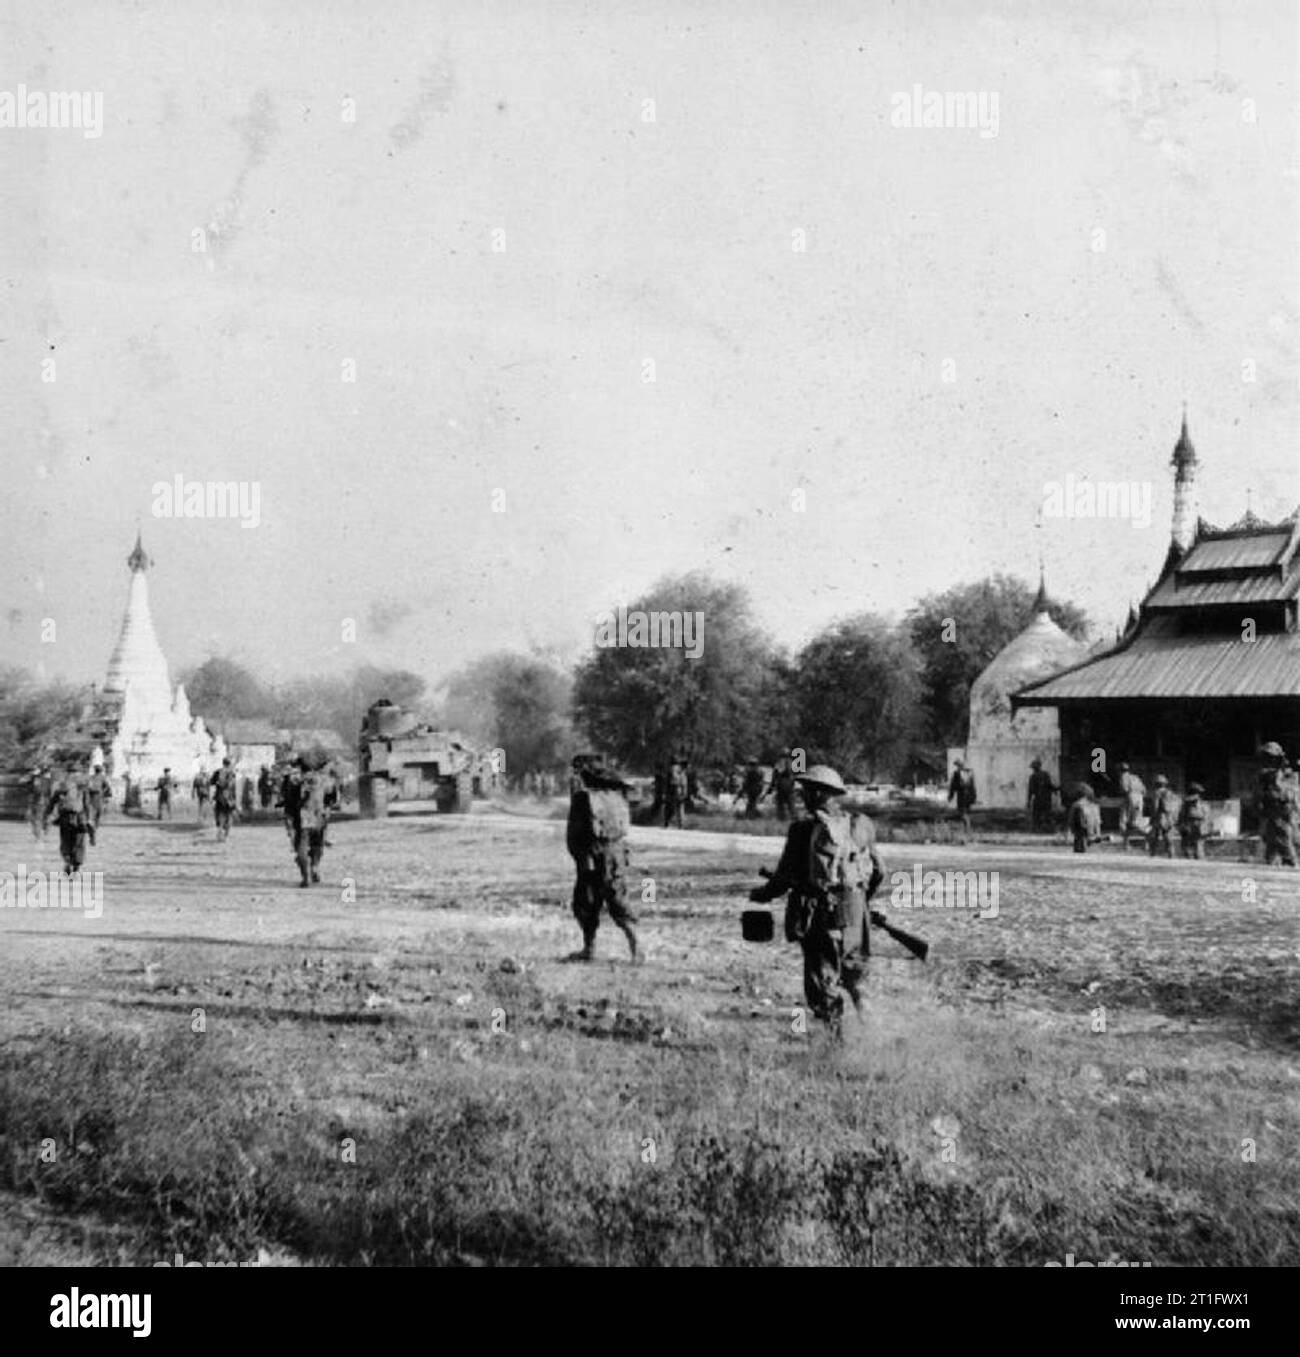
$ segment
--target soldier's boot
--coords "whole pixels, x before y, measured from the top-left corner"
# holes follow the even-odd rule
[[[639,961],[640,957],[637,938],[635,932],[630,924],[620,924],[619,926],[626,937],[629,947],[631,959],[634,965]]]
[[[578,951],[570,954],[570,959],[576,961],[589,962],[594,959],[595,932],[584,930],[583,939],[583,947]]]

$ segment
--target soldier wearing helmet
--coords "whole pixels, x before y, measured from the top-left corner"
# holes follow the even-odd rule
[[[1120,831],[1124,850],[1128,852],[1130,845],[1130,837],[1134,832],[1142,833],[1141,824],[1146,790],[1143,782],[1130,768],[1128,762],[1121,762],[1118,767],[1118,787],[1124,802],[1120,809]]]
[[[1160,774],[1155,778],[1151,820],[1148,833],[1149,855],[1161,855],[1172,858],[1172,849],[1170,835],[1177,821],[1179,806],[1179,799],[1170,786],[1166,775]]]
[[[1027,794],[1027,809],[1030,813],[1032,829],[1036,832],[1046,832],[1051,829],[1053,797],[1057,789],[1049,773],[1044,770],[1040,759],[1036,758],[1031,763],[1032,772],[1028,781]]]
[[[228,839],[232,821],[237,805],[237,779],[230,757],[225,757],[222,761],[222,767],[212,774],[211,783],[213,790],[214,816],[218,839],[223,841]]]
[[[631,819],[626,797],[632,787],[594,755],[575,755],[572,761],[571,796],[565,843],[575,863],[576,875],[571,906],[583,934],[583,949],[571,955],[570,960],[591,962],[603,908],[626,938],[634,965],[639,959],[635,914],[627,899],[628,849],[626,838]]]
[[[1286,754],[1278,743],[1269,741],[1259,750],[1266,764],[1258,776],[1257,807],[1266,865],[1296,866],[1295,837],[1297,815],[1300,811],[1300,800],[1294,783],[1288,775]]]
[[[969,837],[971,830],[970,812],[977,799],[976,783],[973,772],[963,759],[959,758],[954,761],[954,769],[948,790],[948,800],[956,803],[956,809],[962,823],[964,834]]]
[[[750,892],[750,899],[761,904],[787,894],[786,939],[800,942],[804,959],[804,990],[810,1012],[825,1023],[834,1038],[842,1037],[843,988],[861,1015],[862,989],[870,953],[868,903],[885,876],[876,848],[874,826],[866,816],[846,814],[836,800],[847,791],[837,771],[825,765],[815,765],[797,777],[809,815],[791,825],[778,867],[765,884]]]

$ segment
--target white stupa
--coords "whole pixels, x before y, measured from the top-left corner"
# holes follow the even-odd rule
[[[167,767],[186,793],[190,782],[200,769],[213,770],[225,754],[224,742],[209,731],[204,720],[192,715],[183,684],[172,688],[167,662],[157,638],[149,609],[147,572],[151,564],[138,534],[136,545],[127,562],[131,570],[130,594],[119,638],[110,658],[101,698],[112,708],[110,762],[113,778],[120,783],[126,773],[134,783],[152,786]]]
[[[1032,622],[996,655],[974,682],[970,694],[970,726],[966,757],[975,777],[979,805],[991,808],[1025,808],[1031,761],[1036,757],[1059,786],[1061,745],[1058,715],[1055,707],[1025,707],[1013,714],[1009,695],[1029,683],[1081,662],[1090,653],[1087,645],[1069,636],[1049,616],[1046,589],[1041,581]]]

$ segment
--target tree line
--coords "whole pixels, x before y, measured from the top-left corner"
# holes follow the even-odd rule
[[[693,659],[682,646],[598,645],[571,670],[546,653],[497,652],[477,659],[450,676],[437,692],[411,671],[360,665],[348,674],[312,676],[272,685],[232,658],[214,657],[181,673],[193,709],[219,730],[228,719],[253,718],[278,726],[331,729],[351,748],[367,706],[384,696],[435,725],[455,729],[484,746],[503,749],[508,772],[563,768],[578,745],[605,752],[628,770],[644,772],[680,752],[700,768],[728,768],[751,756],[767,762],[783,747],[801,747],[810,761],[829,761],[858,781],[894,780],[919,759],[943,769],[945,747],[965,743],[970,685],[990,661],[1033,618],[1035,590],[1022,580],[1000,574],[923,597],[897,621],[869,611],[834,622],[793,653],[777,644],[758,626],[747,590],[695,572],[663,579],[627,607],[627,613],[697,613],[704,621],[702,653]],[[78,718],[82,696],[66,683],[42,683],[23,670],[0,671],[0,765],[23,768]],[[1086,614],[1069,602],[1052,602],[1050,614],[1063,629],[1081,640],[1087,634]]]

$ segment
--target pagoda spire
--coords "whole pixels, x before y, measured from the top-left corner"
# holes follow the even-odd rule
[[[143,549],[141,532],[138,528],[136,542],[133,550],[127,560],[127,564],[133,573],[146,571],[152,564],[152,560]]]
[[[1035,616],[1048,613],[1050,608],[1050,601],[1046,590],[1044,566],[1040,557],[1040,579],[1037,594],[1034,601],[1033,608]]]
[[[1171,540],[1164,567],[1165,573],[1186,555],[1196,540],[1198,525],[1196,478],[1198,459],[1188,431],[1186,403],[1184,405],[1180,435],[1173,451],[1171,463],[1175,470]]]

